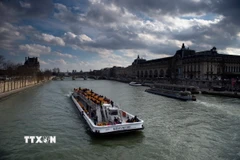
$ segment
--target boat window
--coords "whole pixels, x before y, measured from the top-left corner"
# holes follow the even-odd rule
[[[118,115],[118,111],[116,110],[110,110],[109,113],[111,115]]]

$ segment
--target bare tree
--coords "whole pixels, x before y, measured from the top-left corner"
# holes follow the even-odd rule
[[[0,55],[0,69],[3,69],[4,62],[5,60],[4,56]]]
[[[52,75],[52,71],[48,69],[46,69],[43,74],[45,74],[43,75],[49,79]]]

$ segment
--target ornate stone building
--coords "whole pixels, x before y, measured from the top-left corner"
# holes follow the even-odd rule
[[[207,80],[219,80],[235,78],[240,78],[240,56],[220,54],[217,53],[216,47],[214,47],[210,50],[197,52],[194,50],[186,49],[184,43],[179,51],[177,50],[174,56],[165,58],[151,60],[147,60],[137,57],[132,64],[132,73],[133,77],[137,77],[141,79],[152,79],[164,77],[166,78],[177,79]]]
[[[39,71],[40,69],[40,64],[38,60],[38,57],[34,57],[30,58],[29,57],[25,57],[25,62],[23,66],[28,69],[34,70],[35,71]]]

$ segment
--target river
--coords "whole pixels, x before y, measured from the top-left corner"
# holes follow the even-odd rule
[[[166,160],[235,160],[240,159],[240,99],[201,95],[197,95],[197,101],[193,102],[186,102],[151,94],[143,91],[148,87],[135,87],[119,82],[103,80],[85,80],[78,79],[73,82],[70,78],[63,81],[53,81],[31,88],[0,101],[0,159],[66,159],[71,159],[94,160],[98,159],[107,160],[143,160],[153,160],[157,159]],[[105,137],[95,137],[91,135],[84,120],[69,97],[72,89],[80,86],[89,88],[98,93],[106,96],[118,103],[123,109],[135,115],[144,120],[145,130],[130,134]],[[56,143],[44,143],[40,144],[25,143],[24,136],[56,136]]]

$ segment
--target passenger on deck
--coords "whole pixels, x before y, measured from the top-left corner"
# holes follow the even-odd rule
[[[120,118],[118,116],[117,119],[117,124],[121,124]]]
[[[136,115],[135,117],[134,115],[133,122],[138,122],[139,121]]]
[[[91,111],[91,117],[94,117],[95,115],[93,111]]]
[[[112,108],[114,106],[114,102],[112,100],[111,102]]]
[[[126,122],[130,122],[129,116],[128,115],[127,120]]]
[[[94,124],[96,125],[98,121],[98,117],[97,115],[94,119]]]
[[[117,118],[115,116],[114,118],[114,122],[116,125],[117,122]]]

